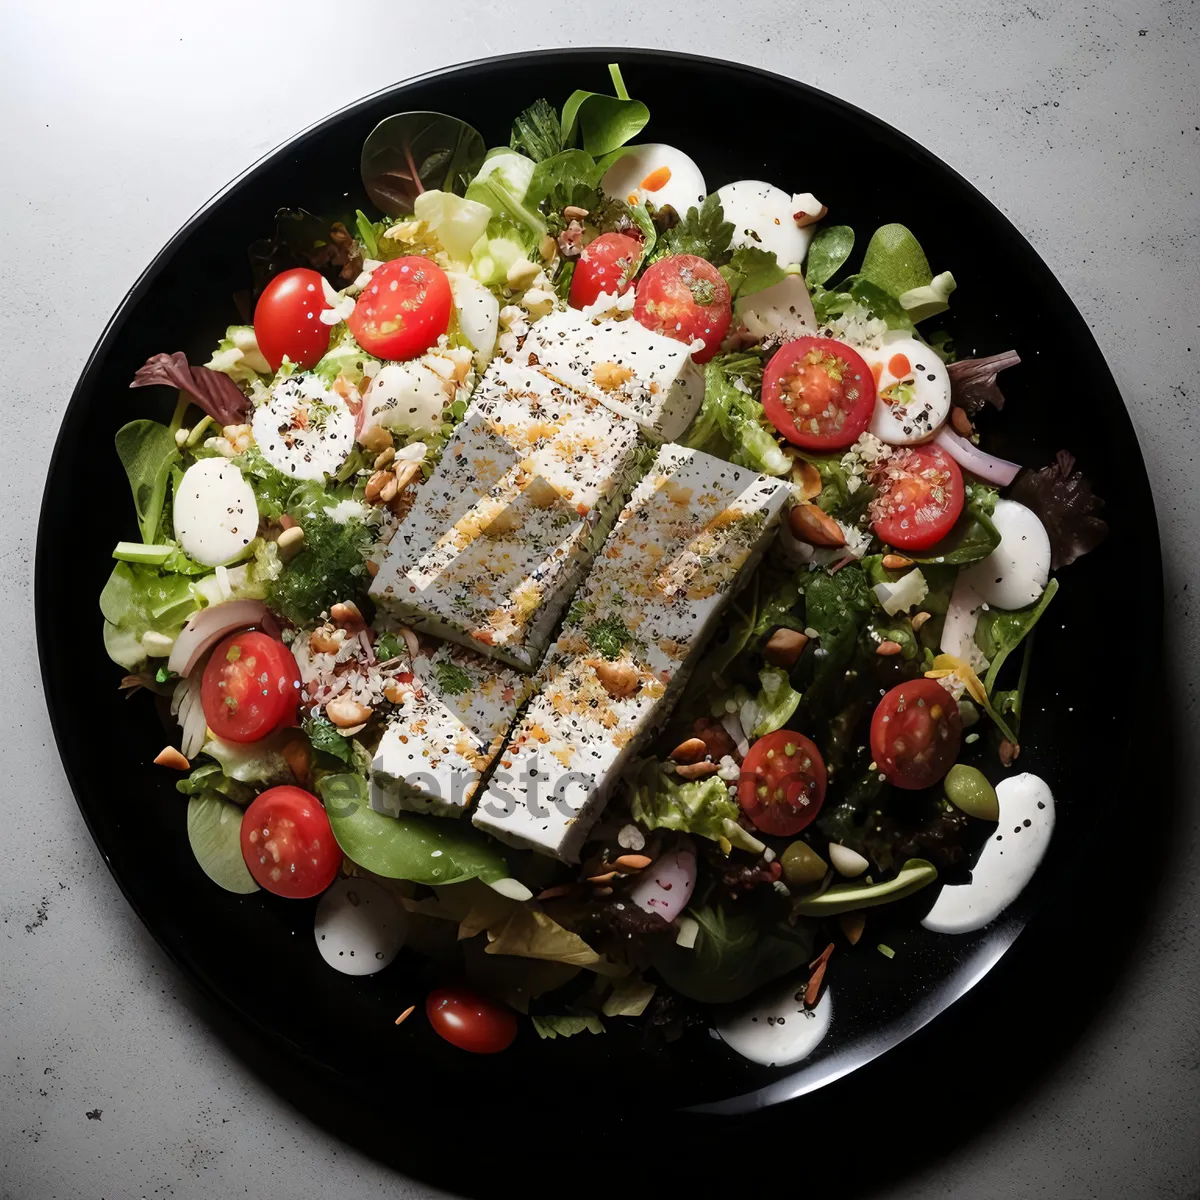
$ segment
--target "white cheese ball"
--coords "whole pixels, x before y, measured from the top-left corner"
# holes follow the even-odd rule
[[[1049,538],[1039,518],[1028,508],[1014,501],[998,499],[991,519],[1001,535],[1001,542],[988,557],[964,569],[959,577],[964,586],[970,587],[987,605],[1006,610],[1020,609],[1036,601],[1045,589],[1049,577],[1051,550]]]
[[[354,446],[354,417],[341,397],[327,388],[318,376],[305,373],[287,377],[273,389],[270,399],[256,409],[252,419],[254,437],[263,455],[272,466],[288,477],[319,482],[338,471]]]
[[[814,232],[813,226],[799,227],[794,218],[795,208],[790,194],[771,184],[756,179],[728,184],[719,189],[717,194],[724,211],[725,219],[735,225],[731,247],[756,247],[775,254],[780,267],[802,263]]]
[[[421,360],[386,364],[375,376],[365,399],[368,409],[365,426],[379,425],[390,430],[430,434],[438,432],[445,419],[444,412],[447,403],[452,401],[456,390],[452,379],[447,379]]]
[[[408,926],[408,915],[381,885],[368,878],[338,879],[322,896],[316,912],[314,934],[318,950],[327,964],[346,974],[356,976],[370,975],[382,970],[394,960],[404,943]]]
[[[601,187],[605,194],[633,205],[650,203],[657,208],[672,206],[682,219],[690,207],[699,207],[708,192],[704,178],[695,162],[684,152],[670,145],[650,143],[631,147],[611,165],[602,178]]]
[[[257,533],[259,516],[253,491],[236,465],[221,456],[200,460],[185,472],[176,490],[173,505],[173,524],[176,537],[185,553],[197,562],[207,566],[221,566],[244,556]]]
[[[933,437],[948,417],[951,405],[951,384],[945,365],[933,350],[918,339],[899,333],[886,336],[880,349],[861,349],[860,354],[876,376],[877,399],[869,431],[878,439],[892,445],[908,445],[922,443]]]

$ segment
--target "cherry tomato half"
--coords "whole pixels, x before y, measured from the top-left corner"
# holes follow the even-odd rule
[[[296,268],[275,276],[264,289],[255,307],[253,325],[259,349],[274,371],[278,369],[285,357],[302,368],[314,367],[328,349],[332,327],[319,320],[319,313],[330,307],[324,296],[323,278],[316,270]]]
[[[201,701],[207,725],[219,738],[235,742],[253,742],[285,725],[294,724],[300,697],[300,678],[298,666],[290,650],[280,642],[263,632],[245,631],[227,637],[214,650],[204,670],[201,687]]]
[[[957,702],[936,680],[921,678],[895,686],[882,698],[873,715],[870,733],[871,750],[879,771],[898,787],[913,790],[929,787],[944,776],[957,759],[962,735],[961,722]]]
[[[391,260],[375,270],[346,323],[361,347],[369,353],[387,360],[407,360],[415,358],[431,347],[448,328],[453,302],[449,279],[438,265],[421,256],[407,256]]]
[[[934,545],[949,533],[961,513],[964,502],[964,486],[960,469],[956,462],[937,445],[923,445],[907,448],[896,448],[887,459],[876,481],[881,488],[880,495],[871,503],[870,510],[874,529],[880,539],[900,549],[923,550]]]
[[[453,988],[431,991],[426,1000],[426,1014],[435,1032],[456,1047],[475,1053],[488,1054],[500,1052],[507,1048],[516,1037],[517,1023],[515,1013],[493,1000],[463,988]]]
[[[241,850],[248,869],[257,883],[266,890],[284,897],[302,899],[320,894],[335,880],[343,860],[343,854],[334,837],[325,810],[316,796],[296,786],[279,786],[262,792],[244,812],[240,832]]]
[[[805,336],[786,343],[772,356],[764,371],[762,397],[765,415],[787,440],[808,450],[835,450],[851,445],[869,427],[877,396],[874,379],[864,360],[850,346],[829,338]]]
[[[790,836],[800,832],[815,818],[823,803],[826,786],[826,770],[820,750],[809,738],[785,728],[760,738],[751,747],[744,761],[738,784],[738,801],[742,810],[758,829],[771,835]]]
[[[571,278],[569,303],[572,308],[581,309],[595,302],[602,293],[621,295],[627,291],[642,255],[643,243],[638,239],[626,234],[611,232],[599,235],[586,246],[577,261]]]
[[[731,294],[728,286],[718,269],[704,259],[693,255],[678,255],[661,259],[648,268],[636,286],[635,319],[645,327],[664,336],[686,343],[701,339],[705,347],[692,355],[694,362],[705,363],[714,356],[726,334],[732,319]]]

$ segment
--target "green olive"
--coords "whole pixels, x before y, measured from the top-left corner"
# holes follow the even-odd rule
[[[985,776],[976,768],[962,764],[955,764],[945,777],[944,784],[945,794],[952,804],[968,815],[981,820],[995,822],[999,820],[999,807],[997,793]]]
[[[823,879],[827,870],[827,864],[809,845],[801,839],[790,844],[783,853],[780,859],[784,878],[787,884],[798,887],[810,885]]]

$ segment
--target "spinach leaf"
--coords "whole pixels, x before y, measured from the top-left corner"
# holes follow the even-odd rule
[[[547,201],[547,211],[559,212],[568,205],[578,205],[590,210],[595,202],[601,173],[593,158],[582,149],[567,150],[538,162],[533,172],[525,198],[527,204],[535,207]]]
[[[903,616],[889,617],[881,611],[877,611],[868,620],[862,638],[864,649],[873,655],[881,642],[890,641],[900,645],[902,658],[910,662],[919,657],[921,648],[910,621]]]
[[[541,162],[558,154],[565,148],[561,123],[557,111],[543,97],[525,110],[514,120],[510,138],[510,147],[524,154],[536,162]]]
[[[723,208],[715,192],[706,197],[699,207],[692,206],[677,224],[661,235],[655,254],[656,259],[669,256],[685,254],[698,256],[719,267],[730,261],[729,247],[734,231],[733,224],[725,220]]]
[[[573,92],[564,105],[561,118],[562,139],[565,146],[573,141],[577,131],[581,132],[583,149],[596,158],[611,153],[635,138],[649,121],[649,111],[646,105],[630,98],[617,64],[609,64],[609,70],[617,95],[613,96],[580,90]]]
[[[928,286],[933,278],[933,273],[918,240],[906,226],[895,223],[880,227],[875,231],[867,247],[860,272],[861,277],[894,298],[912,289]]]
[[[260,890],[243,861],[240,834],[243,810],[214,791],[208,789],[190,798],[187,811],[187,832],[190,846],[200,867],[211,880],[223,889],[238,894],[249,894]]]
[[[914,334],[915,328],[910,315],[897,298],[880,286],[860,275],[852,280],[849,285],[849,294],[852,299],[867,309],[875,317],[886,322],[890,330],[900,330]]]
[[[308,737],[314,750],[334,757],[349,767],[353,766],[354,755],[352,744],[333,724],[323,717],[314,717],[304,721],[301,728]]]
[[[1000,543],[1000,535],[991,519],[997,493],[984,485],[967,485],[967,502],[956,524],[942,541],[921,552],[906,552],[906,556],[919,563],[942,564],[959,566],[986,558]]]
[[[787,974],[807,963],[813,957],[813,932],[809,924],[763,926],[752,913],[723,906],[688,908],[687,913],[701,926],[693,950],[683,949],[667,939],[658,939],[654,965],[667,984],[685,996],[702,1003],[717,1004],[738,1001],[766,983]]]
[[[150,420],[136,420],[121,427],[114,436],[116,451],[126,473],[133,496],[143,543],[150,544],[157,542],[171,469],[180,458],[174,437],[169,427]]]
[[[860,565],[851,563],[835,574],[816,572],[809,577],[805,591],[805,626],[817,630],[817,645],[811,660],[811,679],[803,690],[801,709],[807,719],[814,721],[831,718],[843,701],[845,673],[856,657],[859,635],[875,602]]]
[[[719,270],[727,282],[733,299],[753,294],[780,283],[786,278],[786,274],[778,264],[775,253],[758,247],[739,247],[734,250],[728,263]]]
[[[397,114],[380,121],[364,142],[360,162],[362,180],[370,198],[383,213],[393,217],[411,214],[416,197],[428,190],[441,190],[461,194],[484,161],[486,146],[483,138],[473,127],[455,117],[435,112],[418,111]]]
[[[804,916],[825,917],[869,907],[873,907],[903,899],[935,881],[938,875],[937,869],[928,860],[910,857],[893,879],[876,883],[850,881],[834,884],[819,895],[808,898],[801,897],[794,904],[793,913]]]
[[[824,285],[845,263],[852,252],[855,240],[853,228],[840,225],[822,228],[813,238],[808,251],[805,278],[810,290],[819,285]]]
[[[822,489],[813,502],[825,512],[849,524],[855,524],[879,492],[874,486],[861,481],[852,492],[850,485],[850,474],[842,464],[840,455],[820,455],[801,453],[800,457],[815,467],[820,475]]]
[[[1058,590],[1058,579],[1051,579],[1039,599],[1031,605],[1018,610],[1002,610],[993,608],[980,612],[975,631],[975,643],[991,662],[984,682],[985,688],[991,693],[1000,670],[1007,658],[1030,632],[1044,613]]]
[[[337,843],[352,861],[378,875],[429,885],[446,885],[477,878],[490,882],[511,876],[507,863],[495,844],[467,823],[412,813],[393,818],[374,812],[368,805],[366,780],[354,773],[325,776],[317,785]]]

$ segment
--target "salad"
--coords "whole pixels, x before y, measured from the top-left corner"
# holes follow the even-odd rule
[[[176,773],[197,866],[221,889],[315,902],[315,950],[335,969],[360,976],[384,971],[399,955],[424,957],[436,991],[411,995],[413,972],[381,975],[405,1021],[420,1003],[438,1033],[465,1051],[497,1053],[518,1036],[567,1037],[634,1021],[667,1038],[709,1026],[738,1054],[781,1067],[808,1055],[829,1026],[839,959],[893,953],[886,933],[914,926],[955,937],[993,921],[1033,875],[1054,829],[1051,789],[1018,767],[1036,628],[1060,587],[1056,573],[1104,538],[1099,502],[1069,454],[1021,467],[981,448],[1005,408],[997,378],[1021,362],[1014,350],[960,358],[940,322],[956,285],[903,225],[885,223],[863,240],[813,196],[752,179],[711,187],[685,149],[639,139],[651,116],[612,66],[615,95],[575,91],[559,109],[542,99],[514,119],[510,144],[489,149],[474,128],[452,115],[402,112],[379,123],[362,148],[363,185],[379,215],[280,210],[273,233],[249,247],[253,291],[204,364],[160,352],[135,374],[133,388],[169,388],[179,397],[170,420],[135,419],[115,435],[136,510],[137,538],[119,541],[101,603],[105,644],[127,691],[157,694],[173,735],[155,762]]]

